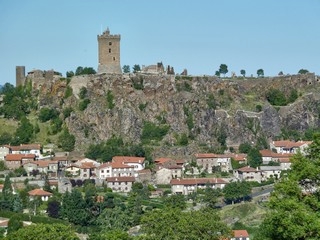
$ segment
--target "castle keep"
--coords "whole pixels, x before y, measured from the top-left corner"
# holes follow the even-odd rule
[[[98,72],[101,73],[113,73],[120,74],[122,73],[121,69],[120,60],[120,35],[111,35],[109,29],[109,28],[101,34],[97,36],[98,42],[98,51],[99,59]]]

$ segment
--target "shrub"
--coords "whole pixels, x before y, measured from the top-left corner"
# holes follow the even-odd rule
[[[80,99],[83,99],[87,97],[87,88],[85,87],[81,87],[79,94]]]
[[[80,111],[84,111],[87,107],[90,102],[90,99],[85,99],[81,101],[80,101],[79,105],[79,109]]]
[[[161,141],[163,137],[167,134],[170,128],[168,125],[160,126],[158,126],[153,123],[146,121],[144,124],[142,131],[141,140],[144,142],[148,142],[152,140]]]
[[[144,103],[140,103],[139,106],[140,111],[144,111],[147,105],[147,103],[143,104]]]
[[[107,96],[107,104],[109,109],[113,109],[115,106],[114,101],[114,97],[111,91],[109,90],[108,89]]]
[[[288,103],[287,102],[286,98],[283,92],[278,89],[274,89],[272,88],[266,93],[266,97],[270,104],[277,106],[284,106]]]
[[[64,119],[65,119],[70,116],[71,112],[73,112],[73,108],[69,107],[68,107],[64,109],[63,110],[63,115]]]
[[[73,89],[68,85],[66,88],[64,96],[65,99],[70,98],[68,97],[72,96],[73,92]]]
[[[58,117],[59,113],[56,109],[48,108],[42,108],[39,113],[38,117],[41,122],[46,122],[50,120]]]

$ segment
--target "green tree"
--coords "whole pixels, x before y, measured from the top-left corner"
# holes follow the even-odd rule
[[[89,240],[133,240],[133,237],[132,237],[125,231],[117,229],[114,230],[104,231],[101,233],[95,234],[97,233],[89,235]]]
[[[6,175],[5,180],[3,186],[2,193],[0,196],[0,209],[7,210],[11,211],[13,208],[13,200],[14,198],[12,184],[9,175]]]
[[[19,124],[18,128],[16,130],[15,134],[15,138],[16,144],[27,143],[29,143],[32,138],[33,138],[34,134],[34,127],[26,117],[22,117]]]
[[[251,192],[251,187],[249,183],[245,181],[241,181],[243,182],[232,182],[228,184],[223,188],[223,192],[225,200],[234,204],[234,202],[239,201],[246,200],[244,199],[248,198]]]
[[[44,107],[45,108],[41,108],[40,113],[39,111],[38,117],[41,122],[46,122],[50,120],[58,117],[59,116],[59,112],[55,109],[51,108],[48,108]]]
[[[129,65],[125,65],[122,67],[123,73],[130,73],[130,66]]]
[[[54,198],[50,198],[48,202],[47,210],[48,216],[54,218],[58,218],[60,217],[60,213],[61,205],[59,201],[56,198],[52,197]]]
[[[78,66],[75,72],[76,77],[77,75],[81,75],[83,71],[83,67],[79,66]]]
[[[227,72],[228,74],[228,66],[225,64],[221,64],[219,69],[219,73],[222,74],[224,74],[224,77]]]
[[[267,91],[266,96],[267,99],[270,104],[277,106],[285,106],[287,104],[287,100],[286,97],[282,91],[278,89],[272,88],[271,89]]]
[[[78,189],[74,188],[71,193],[68,192],[63,196],[61,210],[61,215],[63,219],[67,219],[68,221],[77,225],[86,226],[90,221],[89,215],[87,210],[86,207],[86,203],[83,198],[81,193]]]
[[[169,208],[177,208],[182,210],[186,208],[187,204],[186,205],[186,200],[184,195],[172,195],[170,196],[164,197],[164,201],[163,201],[165,206]]]
[[[244,78],[246,74],[246,72],[243,68],[242,70],[241,68],[240,73]]]
[[[249,152],[252,148],[251,144],[247,142],[243,143],[240,144],[238,149],[240,153],[249,153]]]
[[[9,144],[12,142],[12,136],[11,134],[7,132],[3,132],[0,136],[0,145],[4,145]]]
[[[258,77],[263,77],[264,75],[264,70],[262,69],[258,69],[257,72]]]
[[[17,231],[23,227],[23,223],[21,217],[21,215],[19,214],[14,214],[14,215],[10,217],[10,219],[8,223],[8,233],[9,235]]]
[[[247,157],[248,163],[251,167],[255,168],[261,165],[262,163],[262,156],[258,149],[256,148],[251,148],[249,152],[248,153]]]
[[[73,151],[74,149],[75,144],[76,140],[75,141],[75,136],[69,133],[68,129],[64,129],[62,134],[59,135],[58,140],[59,144],[57,145],[60,147],[65,151]]]
[[[21,228],[17,231],[10,234],[5,238],[8,240],[31,240],[29,239],[36,240],[54,239],[73,240],[79,240],[74,230],[71,229],[70,226],[66,226],[61,224],[47,224],[39,223],[37,224],[36,224]]]
[[[142,218],[142,233],[146,235],[146,239],[158,239],[169,240],[173,239],[178,240],[192,240],[196,239],[211,240],[228,239],[231,235],[231,231],[226,224],[222,222],[219,216],[215,210],[208,208],[201,209],[198,211],[182,211],[177,208],[173,209],[167,208],[162,209],[157,209],[145,214]]]
[[[220,73],[217,69],[217,71],[215,71],[215,76],[220,77]]]
[[[75,75],[73,71],[67,71],[66,73],[66,77],[69,78],[73,77]]]
[[[205,189],[203,194],[203,198],[202,198],[204,203],[205,203],[208,208],[212,208],[212,209],[216,208],[216,203],[217,205],[218,199],[221,195],[222,197],[222,193],[221,189],[215,189],[211,188],[207,183],[207,185]]]
[[[133,73],[137,73],[137,72],[141,71],[140,65],[136,64],[133,66]]]
[[[310,72],[306,69],[300,69],[298,72],[298,74],[305,74]]]

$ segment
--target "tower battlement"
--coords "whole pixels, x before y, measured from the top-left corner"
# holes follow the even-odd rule
[[[109,28],[101,34],[97,36],[98,44],[98,51],[99,59],[98,72],[101,73],[113,73],[120,74],[122,73],[121,69],[120,60],[120,41],[121,37],[120,34],[111,35],[109,29]]]

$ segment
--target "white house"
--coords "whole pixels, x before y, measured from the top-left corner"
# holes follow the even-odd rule
[[[170,181],[172,193],[175,194],[179,194],[188,195],[192,193],[197,191],[199,189],[204,189],[208,187],[209,186],[210,188],[217,189],[218,188],[223,189],[228,182],[220,178],[186,178],[182,179],[176,178],[178,179],[173,179]]]

